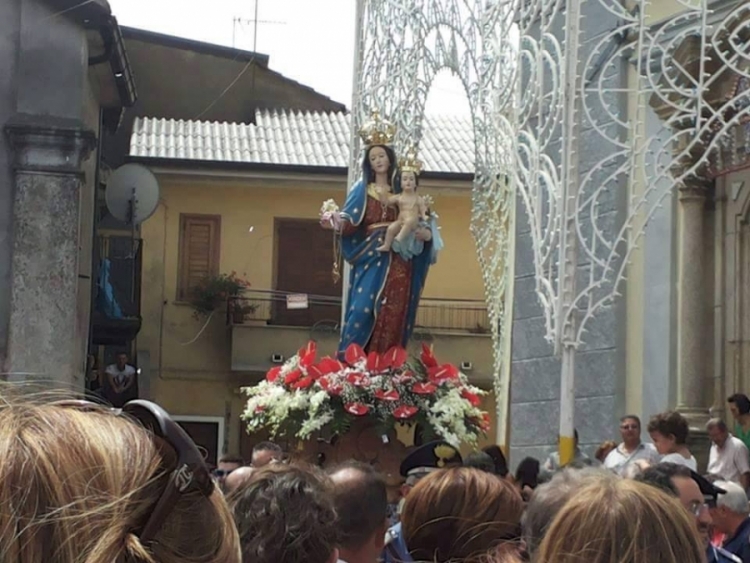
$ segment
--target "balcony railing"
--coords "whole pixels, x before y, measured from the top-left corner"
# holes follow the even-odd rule
[[[335,327],[341,322],[341,298],[332,296],[306,295],[307,308],[294,309],[294,303],[298,294],[290,294],[285,292],[252,290],[247,292],[243,297],[231,299],[228,308],[228,324],[242,324],[247,323],[286,326],[311,327],[323,324]],[[488,334],[491,330],[485,302],[477,300],[436,299],[421,299],[415,325],[416,329],[454,331],[477,334]],[[288,306],[291,300],[292,308]]]
[[[95,298],[92,313],[92,336],[94,344],[107,345],[122,345],[132,340],[140,330],[142,249],[141,240],[127,236],[101,236],[95,240],[97,260]]]

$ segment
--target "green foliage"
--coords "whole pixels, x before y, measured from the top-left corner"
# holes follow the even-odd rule
[[[250,287],[250,283],[246,280],[240,277],[234,271],[229,274],[221,274],[204,278],[197,286],[193,288],[190,294],[189,303],[195,310],[194,315],[198,318],[205,317],[218,308],[227,303],[228,299],[239,297]]]

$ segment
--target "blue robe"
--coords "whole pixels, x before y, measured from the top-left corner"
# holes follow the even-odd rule
[[[380,246],[379,235],[384,232],[385,227],[368,234],[364,220],[367,204],[367,185],[361,180],[352,187],[341,213],[341,218],[360,228],[350,236],[342,236],[342,254],[351,267],[350,285],[348,291],[347,309],[338,352],[342,352],[353,342],[365,348],[372,335],[380,308],[380,297],[384,289],[394,251],[399,253],[405,260],[412,260],[412,277],[410,283],[410,296],[406,319],[406,328],[400,344],[406,346],[413,329],[419,301],[430,266],[435,263],[438,251],[443,247],[435,216],[424,225],[431,228],[433,239],[428,242],[417,241],[413,234],[402,245],[394,244],[392,252],[380,252],[375,249]],[[397,185],[394,192],[401,192]]]

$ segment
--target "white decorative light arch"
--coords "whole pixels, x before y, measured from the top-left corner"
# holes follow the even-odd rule
[[[373,109],[378,109],[399,127],[396,139],[397,153],[410,145],[418,145],[421,139],[425,106],[431,85],[437,74],[446,69],[460,80],[467,95],[473,127],[474,139],[475,178],[472,195],[472,233],[475,240],[486,291],[486,299],[493,339],[495,392],[498,406],[497,442],[504,444],[507,414],[510,307],[512,296],[512,260],[511,249],[513,200],[511,188],[507,180],[513,160],[508,150],[511,145],[509,120],[500,115],[502,108],[512,108],[513,80],[509,73],[512,68],[508,39],[511,33],[512,15],[499,3],[476,0],[360,0],[358,12],[358,45],[355,66],[355,89],[352,130],[356,131]],[[361,145],[356,135],[352,139],[351,184],[359,173]]]

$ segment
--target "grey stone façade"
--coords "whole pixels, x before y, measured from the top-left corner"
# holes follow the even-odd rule
[[[76,339],[78,319],[78,282],[80,191],[83,179],[81,164],[95,146],[95,136],[73,120],[57,120],[52,118],[17,115],[5,128],[14,154],[15,192],[13,201],[12,270],[10,293],[10,318],[5,367],[9,381],[45,381],[81,389],[84,383],[80,362],[80,342]]]
[[[530,228],[523,202],[517,201],[515,283],[511,369],[510,412],[510,446],[511,464],[514,468],[524,457],[531,456],[543,461],[556,448],[559,423],[560,363],[546,339],[543,312],[535,290],[534,260]],[[582,447],[590,456],[601,441],[616,439],[618,418],[625,413],[625,301],[621,299],[612,306],[599,312],[586,326],[583,345],[576,355],[576,384],[575,425],[579,433]],[[592,127],[588,117],[581,117],[579,143],[579,169],[582,178],[593,169],[593,178],[605,178],[619,163],[610,158],[610,147]],[[581,30],[583,60],[618,22],[614,15],[604,9],[599,2],[583,1],[584,17]],[[625,190],[608,190],[600,199],[597,227],[608,237],[612,237],[619,229],[625,216],[627,205]],[[601,129],[617,131],[617,126],[605,109],[591,104],[590,116]],[[577,269],[579,289],[593,267],[589,258],[579,251]],[[627,61],[621,60],[621,70],[605,76],[612,89],[619,88],[624,80]],[[547,155],[559,168],[561,160],[560,143],[556,137],[548,144]],[[625,99],[606,99],[609,111],[616,108],[623,118],[627,107]],[[553,27],[555,35],[563,36],[564,14],[559,14]],[[591,226],[589,222],[581,236],[590,237]],[[603,163],[600,171],[594,168]]]
[[[88,340],[92,227],[87,217],[93,206],[95,169],[98,155],[93,154],[103,100],[113,108],[110,83],[102,72],[92,81],[91,72],[96,68],[89,57],[89,43],[94,39],[87,26],[100,30],[117,25],[105,0],[94,0],[82,3],[71,0],[5,0],[0,3],[0,187],[0,378],[15,381],[43,380],[47,387],[51,381],[67,389],[82,390]]]

